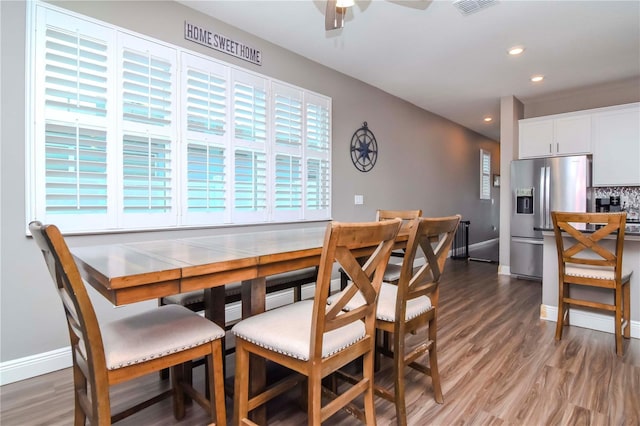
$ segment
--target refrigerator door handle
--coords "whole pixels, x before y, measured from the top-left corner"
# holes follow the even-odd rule
[[[538,197],[539,206],[538,213],[539,222],[538,225],[543,228],[545,224],[545,215],[544,217],[545,209],[544,203],[545,173],[545,167],[541,167],[540,170],[539,194],[533,194]]]
[[[544,228],[551,228],[550,213],[550,178],[551,180],[550,172],[550,168],[548,165],[545,169],[545,199],[544,222]]]

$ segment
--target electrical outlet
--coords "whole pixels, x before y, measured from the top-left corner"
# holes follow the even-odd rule
[[[354,204],[357,205],[363,205],[364,203],[363,195],[355,195],[354,198]]]

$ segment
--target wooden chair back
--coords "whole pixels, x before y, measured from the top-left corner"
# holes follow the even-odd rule
[[[357,223],[340,223],[334,222],[328,225],[324,240],[315,293],[314,306],[314,316],[312,324],[311,358],[321,359],[323,334],[356,321],[364,321],[367,335],[374,337],[376,301],[382,283],[383,275],[401,223],[400,218],[379,222]],[[327,307],[327,299],[329,294],[334,263],[343,268],[351,276],[351,281],[343,293]],[[358,291],[363,295],[365,304],[348,312],[342,311],[345,306]],[[365,254],[372,251],[363,265],[357,260]]]
[[[54,225],[44,225],[36,221],[29,224],[30,232],[42,253],[63,305],[67,322],[73,360],[73,372],[76,389],[76,404],[81,406],[91,424],[97,419],[110,419],[109,383],[101,333],[93,306],[72,255],[58,228]],[[98,394],[104,404],[92,404],[91,401],[99,401]],[[90,400],[88,396],[86,383],[89,383]],[[83,389],[78,389],[79,384]]]
[[[622,277],[622,258],[626,221],[626,212],[612,213],[590,213],[552,212],[553,225],[558,257],[559,273],[559,280],[577,284],[611,288],[615,288],[615,283],[620,281]],[[613,272],[612,279],[595,278],[584,276],[566,275],[566,268],[573,265],[578,267],[597,268],[604,268]],[[602,244],[604,238],[613,234],[615,238],[615,250],[610,250]],[[586,225],[591,225],[596,228],[592,232],[585,233],[580,229],[585,229]]]
[[[433,306],[437,306],[438,298],[438,284],[456,232],[461,216],[457,215],[448,217],[434,218],[415,218],[410,225],[410,233],[400,277],[398,284],[398,295],[396,301],[396,318],[405,318],[406,306],[407,302],[421,296],[429,296]],[[414,267],[414,261],[419,251],[424,255],[425,263],[419,267]]]
[[[414,210],[388,210],[378,209],[376,213],[376,221],[388,220],[396,218],[402,219],[402,223],[400,233],[404,232],[408,230],[411,220],[422,216],[422,209]]]

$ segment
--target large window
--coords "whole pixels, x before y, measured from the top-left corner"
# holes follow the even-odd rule
[[[331,98],[168,44],[44,4],[35,3],[28,30],[31,38],[29,123],[28,164],[29,200],[27,221],[34,219],[57,224],[65,232],[84,232],[330,219],[331,204]]]

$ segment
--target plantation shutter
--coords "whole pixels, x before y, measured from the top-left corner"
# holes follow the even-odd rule
[[[230,222],[228,187],[230,180],[227,175],[231,168],[228,163],[229,129],[228,111],[229,97],[229,69],[225,66],[194,55],[182,54],[183,67],[182,84],[184,88],[182,96],[186,116],[184,132],[187,136],[186,151],[186,169],[183,177],[186,187],[183,197],[185,209],[183,220],[185,224],[195,225],[218,224]]]
[[[111,45],[113,39],[105,28],[88,25],[83,21],[56,11],[38,9],[37,19],[45,23],[44,30],[37,33],[37,43],[44,53],[36,60],[36,104],[41,108],[35,127],[35,138],[44,141],[44,147],[35,151],[36,177],[41,183],[35,187],[35,215],[42,221],[55,223],[64,228],[71,224],[78,229],[90,229],[97,222],[112,224],[108,220],[109,205],[108,140],[115,136],[108,131],[110,115],[107,108],[113,102],[110,90]]]
[[[491,193],[490,179],[491,169],[491,153],[482,149],[480,151],[480,199],[490,199]]]
[[[272,83],[272,105],[271,114],[274,125],[274,135],[275,143],[272,144],[274,159],[273,177],[274,181],[272,188],[272,218],[277,221],[288,220],[298,220],[303,218],[303,193],[302,189],[303,183],[303,95],[300,89],[280,83]]]
[[[210,57],[42,2],[31,2],[27,14],[28,50],[27,72],[28,114],[26,157],[27,165],[26,224],[35,219],[58,225],[63,232],[86,233],[115,230],[123,231],[211,225],[288,222],[331,219],[331,99]]]
[[[121,34],[122,98],[122,201],[123,223],[141,226],[165,226],[177,224],[175,179],[174,177],[176,128],[174,116],[176,105],[176,53],[174,49],[129,35]]]
[[[331,118],[330,99],[308,94],[305,98],[306,128],[306,170],[305,193],[306,204],[305,219],[317,219],[330,217],[331,207],[331,188],[330,151],[331,132],[330,123]]]
[[[267,84],[266,79],[234,69],[232,76],[233,82],[232,97],[234,165],[233,202],[233,221],[241,223],[248,222],[260,222],[268,220],[267,165]]]

